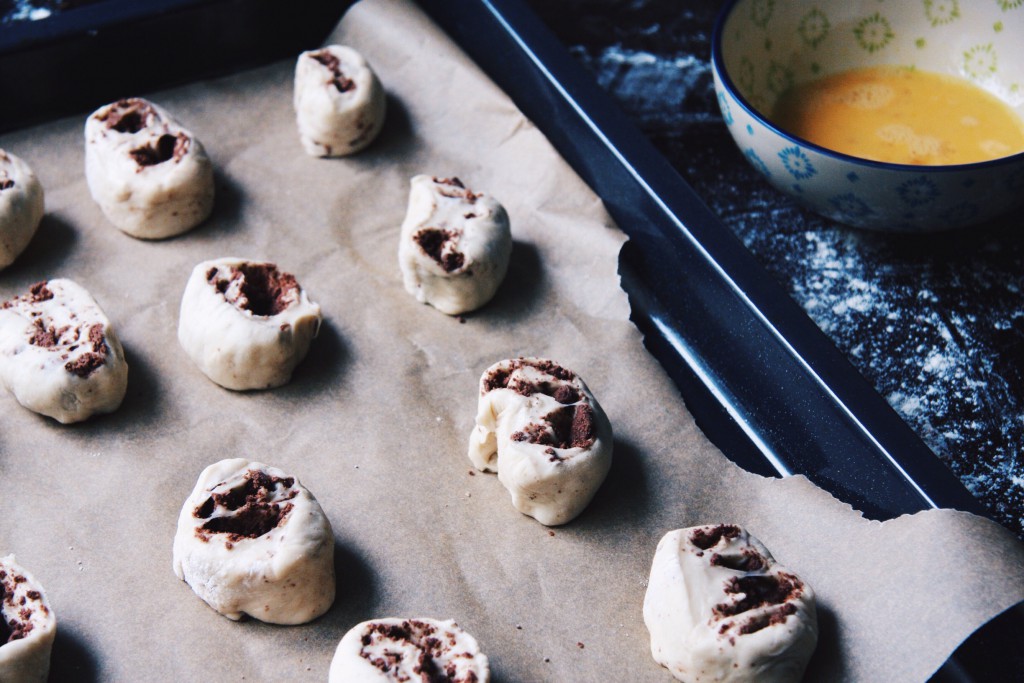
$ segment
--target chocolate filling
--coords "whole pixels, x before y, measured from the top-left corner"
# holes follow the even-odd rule
[[[436,262],[449,274],[462,268],[465,262],[465,256],[455,248],[455,242],[461,233],[457,231],[428,227],[420,230],[412,236],[414,240],[424,252]],[[451,243],[451,248],[446,251],[444,247]]]
[[[328,50],[323,50],[319,52],[311,54],[311,58],[315,60],[332,72],[332,78],[328,83],[332,85],[340,92],[344,93],[355,88],[355,83],[344,75],[340,67],[340,61],[338,57]]]
[[[800,596],[803,591],[803,583],[795,576],[781,571],[778,575],[757,575],[730,578],[725,585],[725,593],[732,595],[744,595],[734,602],[716,605],[713,609],[714,613],[720,617],[734,616],[761,607],[773,605],[781,605]]]
[[[15,185],[15,181],[6,177],[2,177],[0,180],[0,191],[8,189]]]
[[[156,116],[156,112],[149,104],[138,98],[122,99],[112,105],[100,119],[106,123],[108,129],[112,129],[122,133],[135,134],[148,125],[149,119]]]
[[[575,388],[558,386],[552,391],[552,383],[529,383],[517,378],[512,380],[513,372],[525,367],[533,367],[543,373],[563,382],[572,382],[575,378],[574,373],[548,360],[542,360],[532,361],[524,359],[516,359],[509,362],[508,366],[495,368],[483,381],[483,394],[501,388],[507,388],[525,396],[541,393],[552,396],[561,403],[573,403],[579,400],[579,396]],[[572,394],[576,394],[577,398],[570,400]]]
[[[434,177],[433,180],[437,185],[442,186],[438,188],[439,193],[444,197],[463,199],[470,203],[474,203],[480,195],[466,188],[460,179],[456,177],[448,178],[440,178]]]
[[[375,656],[365,649],[373,644],[375,635],[380,635],[378,641],[388,641],[410,645],[417,650],[413,672],[418,675],[418,683],[476,683],[478,679],[475,673],[471,671],[464,676],[458,676],[455,662],[449,663],[442,671],[437,660],[443,653],[445,643],[435,636],[436,628],[429,624],[416,620],[405,620],[399,625],[374,623],[369,626],[368,632],[362,636],[361,642],[363,647],[359,655],[385,674],[397,668],[404,660],[402,652],[382,647],[382,654]],[[454,647],[455,643],[454,639],[449,639],[448,645]]]
[[[178,133],[177,135],[165,134],[158,139],[154,145],[147,145],[131,150],[129,154],[141,168],[157,165],[170,160],[179,161],[187,152],[190,145],[190,138],[183,133]]]
[[[103,325],[95,324],[89,328],[88,341],[92,346],[92,350],[65,364],[65,370],[82,378],[86,378],[106,363],[107,348],[103,331]]]
[[[773,625],[784,623],[789,616],[795,614],[797,610],[796,606],[791,603],[787,603],[778,609],[765,613],[758,614],[752,616],[739,627],[739,634],[747,634],[756,632]]]
[[[511,438],[515,441],[551,446],[558,449],[577,448],[586,448],[592,445],[596,438],[596,427],[592,408],[588,404],[583,403],[560,408],[544,416],[542,424],[531,423],[524,430],[513,433]]]
[[[275,264],[265,263],[246,263],[236,267],[231,267],[229,278],[218,278],[218,270],[212,268],[207,274],[207,280],[213,284],[219,293],[226,294],[232,283],[240,279],[239,293],[235,298],[227,300],[240,309],[249,311],[256,316],[274,316],[288,308],[295,298],[293,294],[299,287],[294,275],[279,271]]]
[[[706,550],[718,544],[722,538],[731,539],[735,538],[741,533],[741,529],[734,525],[721,525],[709,528],[700,528],[692,532],[690,539],[693,544],[699,548]]]
[[[16,609],[19,607],[13,601],[16,583],[23,583],[26,579],[22,576],[9,577],[5,571],[0,570],[0,645],[24,638],[33,630],[34,626],[29,620],[32,614],[32,610],[28,608]],[[20,604],[24,606],[24,597]]]
[[[44,348],[52,348],[58,345],[60,338],[69,328],[69,326],[64,326],[58,330],[53,327],[46,328],[42,320],[36,319],[33,324],[33,331],[32,336],[28,339],[30,344]]]
[[[744,548],[739,555],[723,555],[716,553],[711,556],[710,564],[714,566],[720,566],[739,571],[751,572],[763,570],[767,565],[766,559],[757,551],[752,548]]]
[[[207,520],[196,533],[204,540],[208,540],[207,534],[226,533],[230,542],[236,542],[244,538],[257,538],[277,527],[294,507],[291,503],[283,504],[269,502],[278,485],[289,490],[294,484],[294,477],[282,478],[270,475],[263,471],[248,470],[241,485],[222,493],[214,493],[192,512],[194,517]],[[218,506],[235,514],[210,517]],[[290,491],[281,500],[293,498],[297,492]]]

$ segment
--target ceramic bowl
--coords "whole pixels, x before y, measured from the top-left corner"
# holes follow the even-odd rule
[[[886,65],[904,66],[967,78],[1006,102],[1019,115],[1024,116],[1024,0],[730,0],[723,9],[712,36],[712,67],[719,104],[728,129],[748,161],[774,186],[796,198],[812,210],[840,222],[858,227],[907,232],[961,227],[981,223],[1024,205],[1024,153],[984,162],[941,166],[918,166],[870,161],[829,150],[784,132],[766,118],[780,94],[792,85],[853,68]]]

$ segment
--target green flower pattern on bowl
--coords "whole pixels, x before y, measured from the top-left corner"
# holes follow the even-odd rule
[[[762,119],[790,86],[858,66],[897,65],[962,76],[1001,97],[1024,117],[1024,0],[733,0],[715,32],[713,75],[724,120],[748,162],[772,184],[819,213],[850,225],[887,230],[916,231],[962,226],[988,220],[1024,203],[1024,153],[991,162],[953,167],[921,167],[871,162],[831,152],[782,133]],[[721,71],[728,73],[730,88],[725,86]]]

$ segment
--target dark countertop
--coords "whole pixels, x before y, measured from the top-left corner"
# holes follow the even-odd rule
[[[716,103],[709,61],[711,29],[724,0],[528,0],[530,4],[721,219],[936,454],[986,506],[994,518],[1024,538],[1024,364],[1024,221],[1016,215],[982,227],[928,235],[891,235],[850,229],[808,212],[764,182],[739,153],[724,125]]]

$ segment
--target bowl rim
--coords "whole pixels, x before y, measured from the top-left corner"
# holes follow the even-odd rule
[[[725,66],[722,44],[725,24],[737,5],[746,0],[727,0],[716,18],[711,37],[711,62],[713,71],[718,77],[725,91],[736,100],[745,111],[761,124],[777,135],[800,147],[837,160],[875,169],[922,174],[950,173],[983,170],[1024,162],[1024,150],[1011,155],[983,161],[956,164],[934,165],[920,165],[878,161],[843,153],[817,144],[792,134],[780,128],[748,101],[733,81]]]

